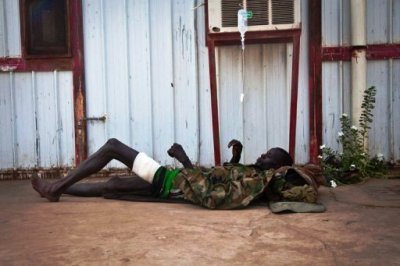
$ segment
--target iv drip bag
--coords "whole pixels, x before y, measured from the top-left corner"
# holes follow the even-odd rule
[[[242,48],[244,51],[244,40],[245,34],[247,30],[248,26],[247,24],[248,20],[248,16],[247,11],[246,9],[240,9],[238,12],[238,29],[240,33],[241,36]]]

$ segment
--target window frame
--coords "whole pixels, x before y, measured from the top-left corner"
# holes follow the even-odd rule
[[[63,0],[65,5],[65,10],[66,10],[64,18],[65,26],[65,47],[58,46],[48,47],[48,53],[34,54],[29,51],[30,44],[29,35],[29,30],[28,23],[29,25],[28,11],[28,3],[33,0],[20,0],[20,21],[21,29],[20,27],[21,35],[21,49],[22,57],[28,59],[55,59],[70,58],[74,55],[72,54],[71,35],[71,10],[70,0]],[[67,50],[65,53],[55,53],[59,48]]]

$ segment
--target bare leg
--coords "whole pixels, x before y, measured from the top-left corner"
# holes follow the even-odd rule
[[[77,183],[67,188],[63,193],[76,196],[91,197],[98,197],[103,196],[107,193],[113,193],[134,192],[140,194],[147,192],[146,196],[151,193],[151,184],[137,176],[133,176],[131,177],[122,177],[124,178],[117,177],[113,177],[108,180],[104,182],[88,183]]]
[[[74,170],[70,172],[67,176],[53,183],[48,183],[40,179],[36,176],[33,177],[31,182],[34,189],[42,196],[53,202],[59,201],[61,194],[69,187],[73,184],[99,171],[113,159],[115,159],[121,162],[131,169],[134,161],[138,153],[139,152],[127,146],[116,139],[110,139],[96,152],[90,156],[84,161]]]

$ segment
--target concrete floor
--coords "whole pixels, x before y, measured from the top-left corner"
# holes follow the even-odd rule
[[[327,212],[318,214],[272,214],[266,206],[254,206],[244,210],[234,211],[211,211],[187,204],[143,203],[65,196],[57,203],[50,203],[40,197],[31,188],[29,181],[0,181],[0,265],[185,265],[400,265],[400,179],[390,180],[377,180],[373,179],[364,184],[321,189],[320,201],[327,207]]]

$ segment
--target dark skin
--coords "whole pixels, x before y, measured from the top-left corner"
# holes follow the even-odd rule
[[[115,177],[106,182],[92,183],[86,183],[74,184],[89,176],[98,172],[106,166],[111,160],[116,159],[131,169],[134,161],[139,152],[116,139],[110,139],[96,152],[90,156],[65,177],[55,182],[51,183],[41,180],[36,174],[32,178],[32,186],[40,195],[52,202],[57,202],[63,193],[81,196],[102,196],[104,191],[128,192],[136,189],[140,186],[147,187],[149,184],[142,180],[138,182],[138,177],[124,178]],[[266,170],[280,167],[279,163],[275,163],[275,158],[279,160],[282,155],[279,151],[272,149],[270,151],[260,156],[254,166],[260,168],[260,170]],[[176,159],[186,168],[192,169],[193,165],[183,148],[180,144],[174,143],[167,152],[171,157]],[[232,158],[229,163],[239,163],[243,146],[238,140],[233,140],[228,143],[228,148],[232,148]]]

